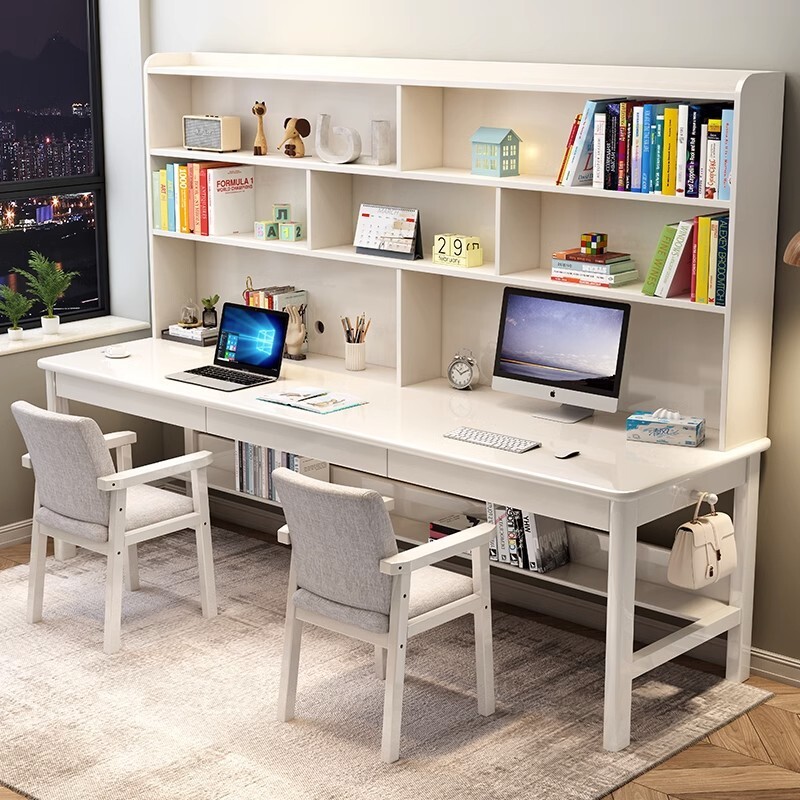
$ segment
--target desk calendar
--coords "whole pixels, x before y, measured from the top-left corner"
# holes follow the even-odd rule
[[[365,204],[361,204],[358,217],[354,243],[357,253],[385,256],[412,260],[422,257],[419,210],[413,209]]]

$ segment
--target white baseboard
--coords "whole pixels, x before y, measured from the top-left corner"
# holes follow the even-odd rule
[[[30,541],[32,521],[31,519],[21,521],[0,527],[0,547],[2,547],[25,542]]]
[[[757,648],[751,648],[751,673],[756,675],[800,687],[800,660]]]

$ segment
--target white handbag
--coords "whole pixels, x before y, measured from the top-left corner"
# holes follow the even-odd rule
[[[716,511],[713,503],[709,514],[698,516],[701,505],[707,494],[703,493],[695,508],[694,516],[691,521],[681,525],[677,530],[669,560],[667,577],[672,584],[689,589],[697,589],[714,583],[733,572],[737,564],[737,557],[733,524],[731,518],[726,514]]]

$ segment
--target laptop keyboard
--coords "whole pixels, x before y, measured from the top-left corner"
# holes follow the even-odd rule
[[[254,385],[269,382],[273,379],[268,377],[215,366],[204,366],[188,370],[186,371],[189,373],[224,381],[240,385]]]

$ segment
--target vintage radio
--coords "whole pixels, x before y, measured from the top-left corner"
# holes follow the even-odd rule
[[[241,145],[241,125],[240,118],[235,116],[193,115],[183,115],[183,143],[185,148],[219,152],[238,151]]]

